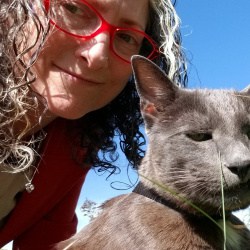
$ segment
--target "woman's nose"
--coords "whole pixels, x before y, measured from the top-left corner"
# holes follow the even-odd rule
[[[110,38],[109,34],[105,32],[100,34],[89,40],[85,41],[83,41],[81,46],[80,47],[77,51],[77,55],[82,57],[87,63],[88,67],[94,70],[97,70],[101,68],[105,68],[107,67],[109,63],[110,47]]]

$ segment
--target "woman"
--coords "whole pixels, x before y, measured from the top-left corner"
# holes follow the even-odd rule
[[[77,221],[74,213],[78,197],[87,172],[90,167],[97,167],[101,170],[115,171],[116,167],[114,163],[117,158],[114,136],[118,134],[121,139],[121,147],[131,165],[136,168],[144,153],[141,147],[145,142],[139,128],[142,123],[138,105],[138,99],[131,76],[132,71],[130,61],[132,55],[141,54],[157,62],[178,85],[185,85],[185,64],[180,46],[179,21],[170,0],[55,0],[2,0],[0,7],[0,55],[1,111],[0,115],[1,135],[0,150],[1,154],[0,179],[1,186],[0,197],[0,247],[14,239],[13,249],[51,249],[52,245],[71,236],[75,232]]]

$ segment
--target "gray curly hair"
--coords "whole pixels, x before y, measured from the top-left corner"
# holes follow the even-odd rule
[[[12,172],[18,172],[23,171],[32,165],[35,155],[34,144],[39,139],[32,137],[25,140],[25,135],[33,128],[28,113],[33,112],[35,115],[38,107],[44,101],[32,91],[29,86],[36,78],[32,71],[32,66],[35,62],[45,43],[49,32],[49,17],[44,8],[43,0],[1,0],[0,7],[0,165],[5,171]],[[186,70],[185,61],[180,42],[179,26],[180,22],[171,0],[150,0],[152,20],[151,27],[148,32],[159,45],[161,53],[165,63],[163,63],[167,68],[167,73],[171,79],[181,86],[186,76]],[[28,24],[32,24],[34,28],[36,36],[32,43],[24,32]],[[21,124],[22,129],[18,133],[12,128],[15,123]],[[38,6],[42,14],[37,15],[33,8],[34,4]],[[26,54],[32,50],[33,54],[27,58]],[[46,110],[46,104],[43,104],[43,109]],[[162,66],[162,62],[158,63]]]
[[[156,12],[157,19],[154,28],[157,32],[156,36],[160,36],[159,47],[160,47],[160,51],[164,56],[168,62],[169,69],[168,70],[168,74],[169,78],[176,82],[176,84],[180,85],[180,80],[186,73],[186,68],[185,57],[181,47],[181,43],[180,38],[181,36],[179,31],[181,22],[177,14],[173,4],[171,0],[150,0],[151,6]]]
[[[47,23],[45,14],[43,22],[41,22],[41,17],[38,17],[31,7],[35,2],[43,7],[40,1],[12,0],[2,0],[0,6],[0,136],[1,140],[0,145],[0,165],[3,171],[16,173],[24,170],[32,164],[35,152],[33,149],[35,142],[40,139],[33,136],[26,141],[23,137],[33,128],[28,115],[28,111],[32,111],[35,114],[39,104],[37,96],[29,89],[29,84],[36,80],[31,70],[32,65],[34,64],[38,55],[42,48],[49,30],[49,25],[45,26],[41,23]],[[32,22],[37,32],[36,38],[31,45],[29,39],[25,34],[24,30],[28,22]],[[35,53],[30,57],[28,61],[24,59],[25,55],[35,46],[37,46]],[[19,124],[22,128],[18,133],[13,128],[15,124]]]

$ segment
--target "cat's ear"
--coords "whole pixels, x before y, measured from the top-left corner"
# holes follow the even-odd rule
[[[244,93],[245,93],[249,95],[250,95],[250,85],[248,85],[248,86],[244,88],[244,89],[239,92]]]
[[[147,118],[151,117],[151,119],[156,118],[161,111],[167,106],[173,103],[175,99],[176,93],[178,90],[178,88],[166,75],[158,66],[149,60],[141,56],[132,56],[132,66],[136,83],[136,87],[141,101],[141,111],[144,117],[147,116]]]

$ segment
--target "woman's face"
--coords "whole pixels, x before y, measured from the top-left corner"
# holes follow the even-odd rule
[[[103,107],[118,95],[125,86],[132,72],[131,65],[123,61],[111,52],[109,47],[110,39],[108,32],[104,32],[89,40],[85,40],[81,38],[76,38],[68,35],[54,28],[49,36],[42,52],[33,68],[37,76],[37,80],[32,84],[32,88],[46,99],[50,113],[55,117],[59,116],[70,119],[80,118],[87,113]],[[135,28],[141,30],[146,28],[148,13],[148,0],[88,0],[88,2],[98,10],[107,22],[116,26]]]

